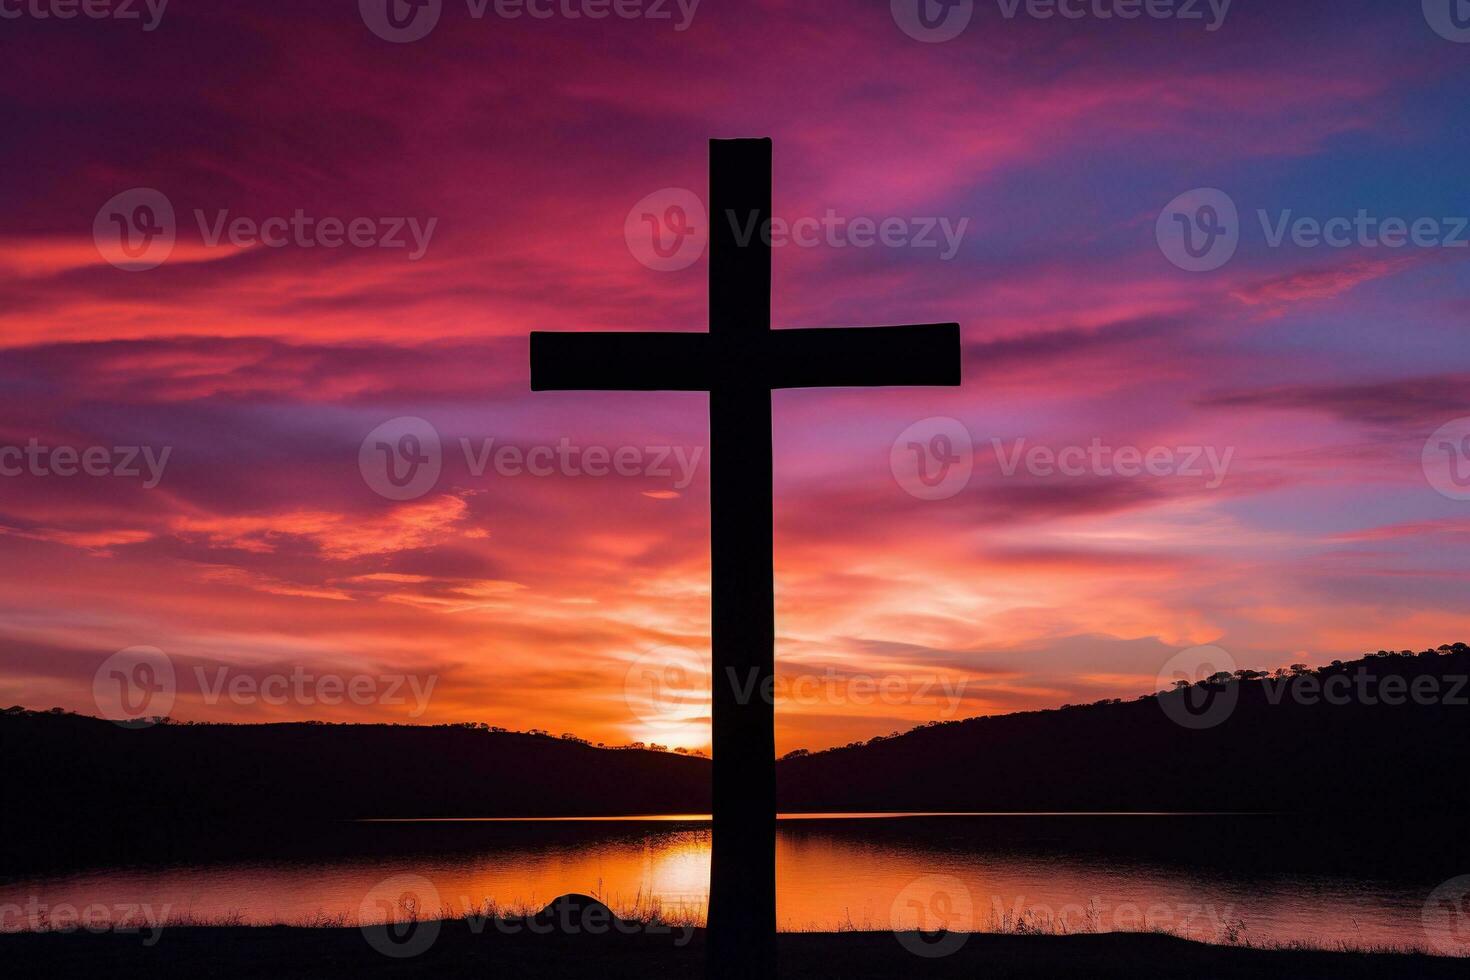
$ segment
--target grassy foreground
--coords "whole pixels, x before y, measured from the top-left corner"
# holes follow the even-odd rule
[[[664,934],[569,936],[470,930],[463,921],[443,922],[433,943],[418,955],[397,959],[376,951],[358,928],[207,926],[168,927],[151,948],[138,935],[74,932],[0,935],[0,957],[8,977],[98,977],[356,978],[367,977],[516,978],[695,978],[703,975],[703,934],[676,929]],[[1291,977],[1295,980],[1385,978],[1465,980],[1468,961],[1406,954],[1268,950],[1204,945],[1165,935],[1125,933],[1067,936],[971,935],[959,949],[943,957],[922,957],[906,949],[900,938],[916,944],[922,937],[885,932],[783,933],[779,941],[782,977],[891,977],[1080,978],[1176,978],[1194,980]]]

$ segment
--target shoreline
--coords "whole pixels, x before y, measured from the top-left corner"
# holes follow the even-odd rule
[[[386,930],[339,926],[171,926],[149,947],[138,934],[72,932],[0,934],[0,954],[11,976],[59,978],[95,976],[200,976],[243,978],[384,976],[462,978],[504,975],[528,978],[596,977],[702,977],[704,968],[704,932],[672,926],[656,932],[639,923],[636,931],[573,935],[549,932],[474,929],[464,920],[415,922],[395,939],[384,936]],[[1060,936],[986,933],[936,934],[877,932],[788,932],[777,935],[783,977],[977,976],[1037,980],[1062,978],[1210,978],[1214,980],[1283,976],[1299,980],[1434,980],[1464,977],[1469,960],[1407,952],[1317,950],[1210,945],[1159,933],[1109,933]]]

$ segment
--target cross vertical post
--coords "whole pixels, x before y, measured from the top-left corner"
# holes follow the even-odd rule
[[[772,210],[772,145],[770,140],[713,140],[710,153],[709,322],[713,356],[722,367],[710,393],[710,441],[712,605],[712,690],[713,818],[709,918],[721,926],[708,934],[708,954],[723,976],[760,976],[760,971],[774,968],[776,923],[775,892],[776,795],[773,699],[767,699],[774,673],[773,485],[770,387],[765,381],[766,341],[770,328],[771,246],[762,233]],[[737,229],[757,229],[744,243],[737,239]]]

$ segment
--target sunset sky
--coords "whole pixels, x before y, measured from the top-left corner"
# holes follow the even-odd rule
[[[703,456],[686,486],[674,461],[706,446],[705,395],[530,393],[526,334],[533,329],[705,329],[707,261],[665,272],[641,264],[624,235],[634,204],[669,187],[704,197],[710,136],[772,136],[777,217],[967,222],[958,249],[818,244],[775,248],[773,311],[777,327],[960,321],[966,383],[959,389],[784,391],[774,395],[778,674],[798,692],[778,703],[778,750],[825,747],[926,722],[1146,693],[1179,650],[1210,643],[1257,669],[1470,639],[1470,501],[1434,490],[1420,456],[1433,432],[1470,414],[1470,247],[1273,244],[1259,217],[1435,219],[1446,231],[1470,212],[1470,132],[1463,122],[1470,49],[1432,31],[1418,2],[1235,3],[1217,31],[1198,21],[1006,18],[992,0],[953,41],[926,44],[906,35],[882,0],[703,0],[685,31],[672,19],[477,18],[454,0],[422,40],[393,44],[373,34],[351,0],[271,5],[172,0],[154,30],[116,20],[6,19],[0,247],[0,446],[168,448],[161,478],[23,473],[0,478],[0,702],[97,714],[92,675],[116,651],[142,644],[164,650],[180,675],[173,717],[198,720],[478,721],[604,740],[707,746],[707,706],[650,713],[629,690],[642,665],[694,660],[709,642],[708,473]],[[209,700],[198,678],[281,675],[300,667],[312,675],[434,678],[428,706]],[[292,217],[434,221],[421,258],[406,248],[208,243],[220,219]],[[482,445],[669,448],[670,475],[475,474],[459,444]],[[1005,465],[1019,441],[1053,450],[1092,445],[1229,453],[1223,475],[1044,475]],[[1217,187],[1239,207],[1239,251],[1213,272],[1178,269],[1156,241],[1156,220],[1173,198]],[[131,188],[155,188],[176,211],[177,243],[164,263],[143,272],[114,268],[93,241],[99,209]],[[397,501],[376,493],[358,465],[362,443],[382,423],[421,417],[443,440],[443,474],[423,495]],[[899,433],[932,417],[957,419],[974,439],[973,475],[954,496],[929,501],[906,491],[889,463]],[[865,699],[862,677],[900,693]]]

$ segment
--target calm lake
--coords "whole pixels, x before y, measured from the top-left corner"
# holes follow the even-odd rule
[[[1438,914],[1430,897],[1443,882],[1469,872],[1462,855],[1401,838],[1364,847],[1364,833],[1263,817],[1175,815],[866,815],[782,818],[778,844],[778,918],[785,930],[928,928],[991,931],[1023,927],[1058,933],[1160,928],[1202,940],[1426,947],[1426,917]],[[704,918],[711,830],[700,816],[610,819],[362,822],[294,833],[251,853],[197,853],[151,863],[0,878],[0,930],[36,928],[36,917],[16,910],[137,906],[160,918],[236,919],[250,923],[355,922],[382,890],[415,889],[421,908],[473,912],[491,899],[503,906],[537,906],[566,891],[594,893],[616,908],[659,906],[672,920],[700,922]]]

